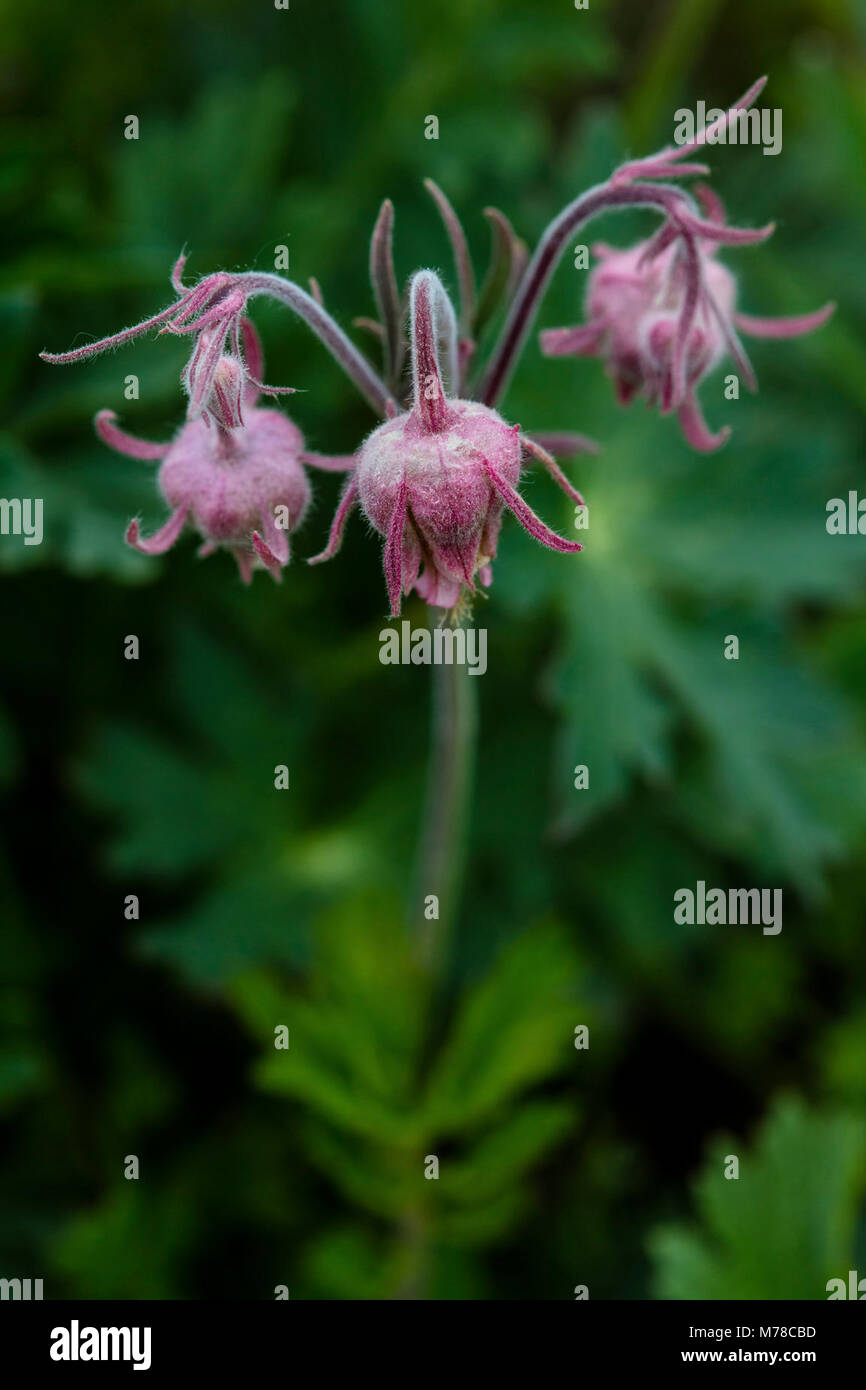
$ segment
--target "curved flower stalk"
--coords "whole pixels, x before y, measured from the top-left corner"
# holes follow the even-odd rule
[[[428,604],[460,613],[464,596],[476,593],[476,579],[489,587],[503,513],[508,508],[527,531],[548,548],[578,552],[582,547],[555,534],[528,506],[517,491],[523,453],[542,462],[556,482],[579,504],[583,500],[545,449],[508,424],[490,406],[446,394],[441,363],[444,357],[449,384],[460,379],[457,321],[453,308],[438,276],[430,270],[417,272],[411,283],[410,312],[413,404],[375,430],[361,447],[353,474],[337,510],[327,548],[310,563],[329,559],[339,550],[346,521],[356,501],[384,540],[384,566],[392,617],[399,614],[402,596],[414,588]]]
[[[181,380],[189,396],[188,419],[196,419],[212,405],[214,380],[218,364],[227,350],[240,360],[239,331],[248,301],[261,294],[276,299],[292,309],[312,330],[379,414],[386,414],[395,403],[379,376],[322,305],[320,300],[279,275],[263,272],[215,272],[187,290],[181,283],[186,258],[181,255],[172,270],[171,281],[180,298],[168,308],[130,328],[65,353],[41,352],[40,357],[48,363],[63,365],[77,363],[141,337],[156,328],[162,333],[193,336],[194,346]],[[267,395],[295,389],[264,386],[244,368],[245,380]]]

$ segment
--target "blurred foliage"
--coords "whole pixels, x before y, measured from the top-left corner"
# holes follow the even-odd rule
[[[866,289],[860,269],[866,210],[866,7],[858,0],[649,0],[573,9],[559,0],[442,0],[435,8],[362,0],[248,9],[224,1],[46,4],[0,9],[3,228],[0,495],[45,498],[45,543],[0,536],[2,582],[0,1065],[0,1274],[43,1277],[52,1297],[269,1298],[281,1283],[296,1297],[568,1298],[584,1282],[593,1298],[822,1297],[825,1281],[861,1260],[866,1036],[862,907],[866,883],[866,570],[862,539],[827,536],[825,502],[862,486]],[[382,197],[395,199],[397,270],[452,265],[421,178],[434,177],[462,214],[479,270],[489,249],[483,207],[500,205],[528,243],[573,194],[668,139],[675,108],[728,101],[765,70],[785,119],[782,155],[716,147],[710,162],[734,221],[780,224],[767,246],[727,253],[749,313],[795,313],[836,297],[840,314],[814,339],[753,349],[761,394],[726,402],[719,373],[701,391],[711,425],[733,424],[731,445],[710,459],[690,455],[670,420],[618,408],[596,362],[544,361],[530,343],[505,409],[527,429],[577,428],[603,441],[602,455],[568,465],[591,506],[587,550],[576,560],[549,554],[507,523],[484,621],[489,643],[464,905],[443,989],[432,998],[407,943],[404,920],[425,772],[430,673],[377,661],[386,603],[378,544],[355,520],[334,564],[242,588],[228,556],[197,562],[189,538],[164,562],[133,554],[122,539],[131,514],[153,527],[164,514],[147,466],[113,456],[92,435],[92,413],[108,406],[134,431],[164,439],[178,426],[183,345],[159,337],[76,369],[47,368],[35,354],[103,335],[164,305],[171,262],[186,245],[190,272],[273,263],[274,246],[289,246],[293,279],[316,276],[341,323],[371,312],[366,242]],[[291,409],[313,449],[348,451],[372,425],[367,409],[302,327],[275,306],[260,307],[270,378],[300,387]],[[672,893],[697,881],[784,888],[783,933],[675,926]],[[577,319],[582,287],[567,256],[542,310],[545,327]],[[339,480],[321,476],[297,553],[314,554],[328,526]],[[531,475],[526,492],[547,521],[567,530],[570,506]],[[635,215],[590,231],[623,244],[652,225]],[[719,1154],[741,1151],[740,1181],[725,1181]],[[740,661],[721,659],[725,634],[740,635]],[[291,793],[274,791],[273,768],[290,765]],[[140,636],[141,660],[123,660],[125,634]],[[574,791],[575,764],[591,767],[590,789]],[[122,1177],[128,1153],[142,1162],[137,1184]],[[140,140],[122,138],[127,114],[140,116]],[[427,114],[440,117],[439,141],[423,139]],[[429,1154],[440,1158],[439,1182],[423,1178]],[[588,1051],[572,1046],[580,1024],[591,1027]]]
[[[824,1296],[829,1279],[845,1279],[854,1259],[856,1215],[866,1187],[866,1122],[840,1114],[809,1113],[798,1101],[789,1100],[774,1106],[752,1154],[743,1157],[736,1177],[726,1175],[736,1144],[716,1144],[697,1186],[697,1202],[706,1224],[701,1232],[674,1227],[658,1231],[653,1238],[658,1260],[660,1296],[675,1299],[814,1299]]]
[[[352,1291],[343,1272],[333,1278],[315,1256],[311,1276],[324,1296],[386,1297],[422,1288],[448,1296],[441,1265],[451,1268],[462,1249],[486,1245],[511,1229],[528,1204],[528,1193],[520,1187],[526,1171],[573,1126],[575,1108],[565,1099],[523,1098],[526,1088],[561,1071],[576,1052],[570,1045],[575,1015],[574,956],[561,932],[537,924],[511,942],[485,978],[459,996],[436,1055],[424,1056],[429,984],[413,961],[406,934],[393,905],[351,899],[322,924],[319,956],[302,992],[285,993],[260,974],[241,977],[232,992],[242,1015],[272,1050],[257,1067],[257,1080],[265,1090],[300,1103],[305,1122],[305,1147],[313,1163],[332,1179],[349,1203],[382,1219],[395,1233],[377,1254],[374,1277]],[[275,1020],[290,1020],[288,1047],[274,1044]],[[431,1160],[442,1163],[436,1180],[424,1175]]]

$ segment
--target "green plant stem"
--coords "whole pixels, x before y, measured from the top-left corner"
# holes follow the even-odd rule
[[[454,664],[433,665],[431,749],[425,811],[421,830],[411,917],[414,921],[419,958],[428,974],[434,979],[441,971],[458,916],[466,852],[465,837],[469,798],[474,772],[477,719],[474,679],[465,666]],[[425,899],[438,898],[438,919],[425,916]]]
[[[427,977],[432,1019],[437,985],[445,965],[448,947],[456,928],[466,856],[466,830],[475,759],[477,713],[474,680],[465,666],[444,664],[432,666],[432,710],[430,756],[425,806],[421,827],[410,911],[410,924],[419,961]],[[419,1209],[405,1213],[398,1235],[401,1275],[392,1297],[397,1300],[425,1300],[428,1290],[431,1256],[431,1236],[423,1203]],[[425,913],[433,896],[438,900],[437,917],[429,918]]]

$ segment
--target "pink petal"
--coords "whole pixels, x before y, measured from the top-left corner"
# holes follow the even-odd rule
[[[653,179],[663,177],[667,178],[695,173],[705,174],[710,172],[705,165],[680,162],[700,149],[727,127],[734,115],[741,110],[747,110],[754,102],[766,83],[766,77],[762,77],[730,108],[715,121],[698,133],[693,140],[680,146],[668,146],[654,155],[622,166],[614,175],[611,182],[615,184],[626,182],[638,176]]]
[[[41,359],[52,364],[66,364],[84,360],[107,349],[117,347],[147,332],[152,328],[163,323],[175,312],[177,305],[173,304],[168,308],[128,329],[65,353],[58,354],[43,352],[39,354]]]
[[[775,223],[771,223],[762,228],[756,229],[736,228],[698,218],[687,212],[678,210],[676,214],[677,220],[682,226],[701,238],[718,242],[727,245],[746,245],[755,244],[766,240],[775,232]]]
[[[166,331],[176,335],[197,334],[213,323],[225,323],[227,331],[229,320],[244,309],[246,297],[242,291],[235,291],[228,295],[218,294],[213,303],[196,317],[190,318],[189,306],[167,325]]]
[[[223,352],[225,341],[225,328],[221,327],[219,331],[201,334],[196,341],[192,356],[184,372],[184,383],[189,394],[188,419],[193,421],[200,416],[212,392],[216,370]]]
[[[280,561],[258,532],[254,532],[252,537],[253,545],[256,553],[277,582],[280,582],[282,577]]]
[[[673,353],[669,400],[667,390],[662,404],[666,409],[682,403],[686,388],[685,380],[687,347],[699,300],[701,288],[701,266],[695,242],[688,234],[684,234],[679,249],[685,265],[686,285],[682,307],[678,321]]]
[[[523,434],[519,440],[526,450],[538,461],[542,463],[551,477],[571,499],[581,506],[585,505],[584,498],[573,486],[551,455],[539,444]]]
[[[728,350],[743,378],[748,389],[753,392],[757,390],[757,379],[749,357],[731,321],[722,311],[712,293],[705,287],[705,300],[721,329]]]
[[[304,464],[324,471],[339,472],[351,471],[354,467],[356,462],[356,454],[333,456],[306,451],[299,454],[299,460]]]
[[[638,178],[648,179],[669,178],[675,176],[682,177],[690,175],[707,175],[711,172],[708,165],[692,162],[679,164],[676,169],[672,168],[672,161],[677,158],[678,152],[675,148],[668,156],[661,155],[627,163],[616,170],[610,181],[612,185],[617,186]]]
[[[330,559],[337,553],[341,545],[346,522],[349,514],[357,498],[357,484],[354,478],[350,478],[338,504],[337,510],[335,514],[326,548],[318,555],[309,559],[308,564],[316,564]]]
[[[486,472],[494,488],[505,504],[514,514],[519,522],[531,535],[549,548],[564,552],[574,552],[582,550],[582,544],[575,542],[569,542],[547,527],[491,463],[486,458],[483,463]]]
[[[165,552],[175,543],[184,527],[189,510],[187,505],[178,507],[161,529],[148,539],[140,538],[138,519],[131,520],[125,538],[128,544],[140,552],[150,555],[157,555]]]
[[[98,412],[94,420],[94,426],[101,439],[112,448],[125,455],[140,460],[156,460],[162,458],[170,447],[169,443],[160,444],[138,439],[116,427],[113,422],[118,418],[113,411],[105,409]]]
[[[242,316],[240,320],[240,329],[242,340],[242,355],[248,382],[244,395],[244,403],[252,407],[256,402],[259,393],[256,382],[262,378],[264,370],[264,356],[260,338],[254,325],[248,317]]]
[[[605,328],[604,322],[596,320],[586,324],[571,328],[548,329],[540,333],[539,338],[542,353],[547,356],[584,355],[593,355]]]
[[[768,78],[764,76],[756,81],[741,98],[720,117],[710,125],[697,134],[695,140],[681,147],[683,154],[700,147],[707,143],[711,135],[714,137],[727,127],[734,114],[741,110],[747,110],[754,102],[766,84]],[[673,157],[678,158],[679,152]]]
[[[835,302],[830,302],[814,313],[797,316],[777,318],[763,317],[754,317],[738,313],[734,314],[734,322],[747,335],[759,338],[781,339],[809,333],[823,325],[832,315],[836,307]]]
[[[231,280],[227,273],[219,272],[205,278],[185,293],[183,300],[174,306],[176,312],[171,321],[170,329],[161,330],[162,332],[171,331],[177,332],[182,324],[188,321],[201,308],[207,303],[211,303],[224,293]]]
[[[681,235],[679,226],[668,220],[656,231],[646,244],[637,264],[639,269],[643,269],[646,265],[666,250],[669,245]]]
[[[712,452],[726,443],[730,435],[730,427],[725,427],[716,434],[712,434],[707,426],[695,394],[691,393],[679,407],[678,416],[686,440],[699,452]]]
[[[270,386],[263,384],[264,356],[260,338],[251,320],[244,316],[239,320],[243,339],[243,356],[247,381],[247,388],[244,394],[245,403],[253,405],[260,393],[272,396],[295,393],[297,388]]]
[[[386,581],[391,607],[391,617],[399,616],[403,583],[403,536],[406,519],[408,488],[404,477],[399,488],[395,507],[388,530],[384,553],[384,565]]]
[[[623,406],[629,406],[642,386],[640,381],[627,378],[614,370],[608,373],[613,383],[616,396],[618,403]]]
[[[713,189],[707,185],[702,184],[695,187],[695,192],[707,218],[710,222],[724,224],[726,215],[723,202]]]
[[[183,271],[187,260],[186,254],[182,252],[178,257],[172,268],[171,275],[171,283],[173,288],[180,294],[186,293],[182,280]]]
[[[428,563],[415,583],[415,590],[428,605],[446,609],[453,609],[459,601],[462,586],[460,581],[443,573],[434,565]]]
[[[262,518],[264,538],[270,551],[281,565],[288,564],[290,555],[289,538],[289,529],[278,526],[275,517],[270,509],[266,507],[262,513]]]
[[[534,438],[537,443],[550,454],[562,456],[568,458],[579,453],[598,454],[601,447],[598,442],[585,435],[569,431],[536,431]]]
[[[232,552],[236,560],[242,582],[246,585],[250,584],[253,576],[254,558],[250,551],[239,546],[234,548]]]
[[[279,386],[267,385],[256,379],[249,377],[250,382],[257,392],[269,396],[273,396],[285,394],[293,394],[297,392],[298,388],[294,388],[287,386]]]
[[[242,411],[242,392],[235,392],[230,396],[226,390],[223,382],[215,375],[212,394],[216,407],[214,413],[225,428],[236,429],[242,427],[244,423]]]

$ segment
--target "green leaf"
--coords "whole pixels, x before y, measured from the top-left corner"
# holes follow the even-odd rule
[[[575,1110],[569,1103],[539,1101],[524,1104],[470,1147],[461,1159],[447,1164],[440,1178],[442,1193],[455,1204],[473,1206],[491,1200],[522,1179],[528,1170],[574,1126]]]
[[[410,955],[407,933],[393,904],[378,894],[342,903],[321,917],[317,934],[317,952],[308,996],[286,992],[280,1003],[266,988],[259,1000],[254,982],[242,979],[235,991],[236,1000],[258,1032],[271,1032],[280,1022],[290,1029],[290,1048],[272,1050],[256,1067],[257,1080],[265,1089],[299,1099],[337,1128],[368,1139],[391,1143],[404,1150],[419,1140],[419,1116],[413,1112],[412,1080],[423,1015],[421,974]],[[269,1029],[266,1022],[268,1008],[274,1010]]]
[[[575,989],[578,969],[571,947],[559,929],[538,925],[507,945],[488,975],[470,990],[459,1008],[442,1053],[430,1079],[427,1102],[431,1125],[440,1131],[462,1130],[493,1118],[502,1105],[539,1078],[561,1071],[574,1057],[572,1029],[586,1018],[577,1016]]]
[[[585,552],[571,561],[540,555],[524,537],[516,539],[517,555],[507,553],[499,594],[523,616],[555,590],[563,634],[547,680],[547,694],[562,719],[556,762],[557,829],[571,836],[625,797],[636,779],[652,781],[687,827],[723,854],[750,859],[814,892],[828,863],[839,856],[866,823],[866,749],[850,710],[813,668],[795,630],[797,604],[846,598],[858,590],[866,557],[860,548],[825,532],[825,500],[848,444],[843,428],[830,429],[819,439],[806,421],[774,424],[772,407],[738,425],[745,438],[722,472],[697,465],[673,437],[667,457],[658,458],[657,431],[672,429],[670,421],[621,422],[602,463],[583,464],[590,519]],[[739,660],[725,660],[724,645],[729,634],[739,637]],[[575,790],[573,768],[589,767],[589,789]],[[792,441],[782,457],[771,436],[774,429]],[[845,806],[832,786],[847,767]],[[816,458],[824,465],[823,482],[815,484]],[[569,507],[561,505],[561,527],[568,529]]]
[[[126,1181],[120,1176],[117,1187],[98,1206],[73,1218],[61,1233],[54,1247],[54,1267],[67,1280],[72,1297],[87,1299],[170,1299],[178,1296],[177,1270],[178,1258],[188,1242],[193,1221],[190,1195],[182,1184],[151,1187],[144,1181]]]
[[[180,123],[144,116],[141,139],[123,143],[115,164],[121,219],[126,226],[126,242],[162,245],[174,257],[190,241],[195,247],[196,257],[217,251],[238,239],[255,236],[261,200],[276,191],[288,127],[297,94],[289,73],[272,69],[251,82],[229,79],[208,85],[188,119]]]
[[[88,799],[115,812],[120,819],[121,833],[110,853],[110,866],[117,874],[140,870],[152,875],[174,875],[194,869],[231,849],[237,838],[237,828],[225,814],[217,776],[204,774],[188,756],[139,729],[117,724],[105,724],[100,730],[77,774],[78,784]]]
[[[670,1226],[657,1229],[649,1245],[655,1261],[658,1296],[668,1299],[825,1299],[828,1279],[846,1276],[853,1252],[858,1201],[863,1198],[866,1155],[866,1123],[847,1114],[812,1111],[796,1098],[778,1100],[749,1153],[733,1138],[714,1144],[694,1191],[701,1224],[696,1227]],[[739,1179],[724,1177],[726,1156],[740,1154]]]
[[[220,878],[182,915],[164,918],[157,927],[142,932],[137,943],[142,956],[168,964],[199,988],[218,989],[252,968],[267,962],[299,968],[308,962],[310,924],[318,899],[284,872],[266,867],[260,870],[239,867]]]

